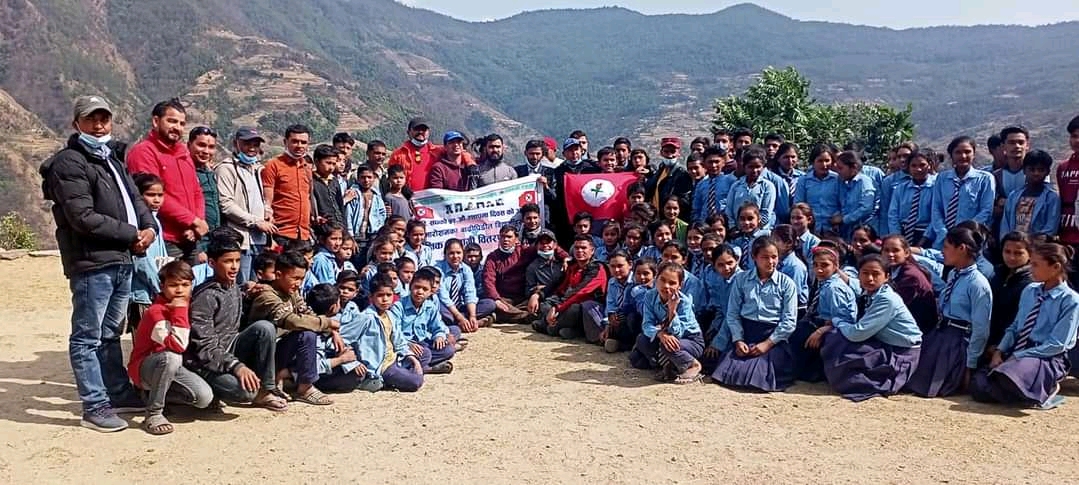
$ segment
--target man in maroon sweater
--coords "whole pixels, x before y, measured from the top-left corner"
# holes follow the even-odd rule
[[[520,245],[518,237],[518,229],[512,225],[506,225],[501,228],[499,235],[499,250],[490,252],[484,265],[482,282],[486,297],[494,301],[496,320],[501,323],[528,323],[536,317],[527,310],[528,294],[526,287],[526,270],[537,255],[536,245]],[[567,258],[569,254],[556,246],[555,257],[561,261]]]
[[[470,181],[469,174],[475,171],[475,165],[468,165],[465,156],[467,152],[466,147],[468,141],[460,132],[450,131],[444,135],[444,144],[445,148],[443,157],[432,164],[428,176],[426,188],[443,189],[457,191],[466,191],[476,188]]]

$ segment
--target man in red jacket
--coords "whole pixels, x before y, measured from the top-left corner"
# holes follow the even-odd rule
[[[574,262],[567,268],[561,284],[540,306],[541,319],[533,324],[534,329],[552,336],[557,335],[565,339],[579,337],[583,331],[587,341],[597,343],[601,331],[599,325],[602,320],[602,309],[600,302],[604,301],[607,281],[607,273],[604,265],[593,258],[595,247],[590,235],[578,235],[574,241],[571,252]]]
[[[196,242],[209,232],[209,227],[205,219],[205,208],[203,196],[193,161],[186,145],[182,142],[186,125],[186,110],[177,98],[155,104],[152,113],[152,127],[147,137],[128,150],[126,163],[129,173],[151,173],[161,178],[164,185],[165,199],[157,215],[162,227],[162,233],[169,256],[183,259],[195,265]]]
[[[428,175],[433,165],[445,156],[445,147],[430,143],[429,139],[431,130],[426,119],[422,118],[414,118],[409,121],[407,131],[409,138],[391,154],[387,166],[399,165],[404,168],[406,180],[411,190],[416,191],[427,189]],[[466,149],[463,155],[462,166],[470,166],[475,164],[475,160]]]

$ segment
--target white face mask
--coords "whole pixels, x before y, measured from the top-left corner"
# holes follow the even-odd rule
[[[554,250],[545,251],[543,250],[538,250],[537,253],[538,256],[544,259],[549,259],[553,258],[554,254]]]

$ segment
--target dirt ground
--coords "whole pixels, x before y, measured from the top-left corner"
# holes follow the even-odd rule
[[[979,405],[966,398],[927,400],[906,396],[854,404],[829,394],[823,386],[801,384],[780,395],[745,394],[706,384],[683,387],[655,383],[648,374],[629,369],[625,354],[607,355],[600,348],[533,335],[522,327],[503,326],[481,331],[457,359],[453,375],[432,377],[417,394],[359,392],[336,396],[337,404],[323,409],[294,403],[285,414],[228,406],[224,415],[212,416],[182,409],[170,414],[177,432],[165,437],[151,437],[136,427],[108,436],[79,427],[79,405],[66,353],[71,298],[56,258],[28,258],[0,264],[0,483],[123,482],[254,483],[259,482],[450,483],[718,483],[723,479],[775,483],[1079,483],[1079,382],[1072,380],[1064,387],[1070,401],[1049,413]]]

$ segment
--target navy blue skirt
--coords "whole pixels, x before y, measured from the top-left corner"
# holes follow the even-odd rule
[[[804,319],[799,321],[789,340],[794,359],[794,366],[797,380],[814,383],[824,381],[825,377],[820,349],[816,350],[806,349],[805,344],[808,339],[819,327],[809,319]]]
[[[968,331],[949,324],[943,324],[924,335],[919,364],[907,385],[907,389],[916,395],[923,397],[949,396],[958,393],[961,386],[963,375],[967,368],[966,362],[969,339]]]
[[[753,389],[767,392],[782,391],[794,383],[794,359],[789,342],[784,341],[776,344],[768,353],[754,357],[740,357],[733,349],[723,354],[711,376],[717,383],[731,387]],[[749,320],[742,318],[744,341],[750,345],[769,339],[777,324]]]
[[[1018,358],[1010,358],[994,369],[981,368],[971,377],[971,395],[976,401],[1024,405],[1039,405],[1046,402],[1056,391],[1058,383],[1067,376],[1070,364],[1063,354],[1051,358],[1030,357]]]
[[[821,351],[823,362],[823,371],[831,388],[845,398],[858,402],[875,397],[884,397],[896,394],[904,387],[918,366],[921,351],[919,347],[909,348],[893,346],[872,338],[862,342],[852,342],[834,328],[825,336]]]

